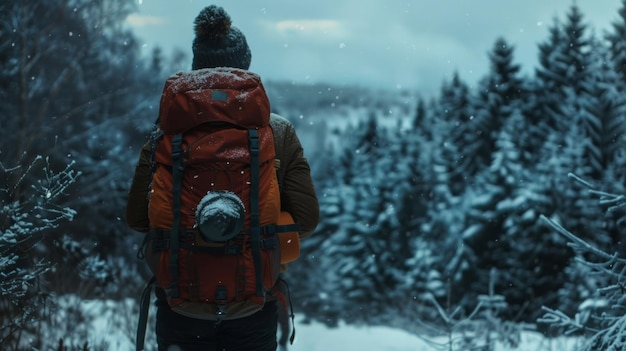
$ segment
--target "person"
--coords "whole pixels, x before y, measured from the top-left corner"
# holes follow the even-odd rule
[[[213,321],[189,318],[173,311],[168,304],[165,291],[156,287],[156,330],[158,350],[190,350],[266,351],[277,349],[278,307],[277,299],[270,298],[259,312],[243,318],[221,321],[217,324]],[[280,162],[278,176],[281,192],[281,210],[289,212],[296,223],[300,224],[302,238],[311,234],[316,227],[319,219],[319,206],[308,162],[303,153],[303,149],[294,127],[286,118],[273,113],[270,117],[275,146],[276,157]],[[212,5],[203,9],[194,20],[195,36],[192,47],[193,55],[192,70],[225,67],[249,70],[252,55],[244,34],[237,28],[231,25],[230,17],[222,7]],[[149,190],[152,179],[150,141],[142,147],[128,196],[126,214],[127,224],[134,230],[146,233],[151,229],[148,213],[149,205]],[[219,25],[209,28],[205,25],[208,20]]]

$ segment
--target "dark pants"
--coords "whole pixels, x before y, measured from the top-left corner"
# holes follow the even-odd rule
[[[276,335],[277,329],[277,301],[266,302],[262,310],[250,316],[239,319],[222,321],[218,325],[213,321],[202,320],[186,317],[172,311],[167,303],[164,290],[156,288],[157,302],[156,334],[159,351],[169,351],[173,350],[192,351],[275,351],[277,347]]]

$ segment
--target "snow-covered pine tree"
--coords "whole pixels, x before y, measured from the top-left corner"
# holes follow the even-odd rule
[[[448,238],[445,232],[435,230],[429,225],[433,219],[430,210],[435,208],[439,200],[436,192],[450,193],[437,188],[437,175],[432,165],[433,157],[438,151],[432,138],[439,139],[440,131],[432,119],[425,119],[423,124],[417,128],[401,131],[394,129],[389,132],[389,151],[382,153],[388,155],[379,168],[379,177],[384,193],[385,207],[378,219],[381,243],[379,252],[384,255],[379,261],[379,275],[389,277],[393,282],[393,309],[397,316],[396,321],[392,321],[393,325],[404,327],[414,320],[417,311],[410,306],[418,307],[425,293],[439,297],[445,296],[443,266],[451,251],[443,244]],[[384,273],[386,267],[393,267],[388,273]],[[442,187],[447,187],[444,181]]]
[[[454,196],[462,193],[468,183],[467,176],[476,173],[475,166],[472,161],[472,157],[461,151],[461,147],[467,146],[473,140],[471,127],[473,118],[473,112],[469,87],[455,72],[450,82],[444,82],[435,109],[436,117],[433,121],[436,125],[424,126],[438,132],[443,139],[436,141],[441,156],[439,160],[435,159],[445,175],[449,190]]]
[[[497,138],[500,131],[515,108],[519,108],[520,101],[525,96],[523,79],[520,75],[521,66],[514,62],[514,48],[503,38],[497,38],[492,49],[488,54],[490,66],[489,72],[479,83],[477,96],[474,102],[474,118],[469,122],[466,135],[470,138],[461,146],[464,157],[469,159],[476,168],[474,172],[466,175],[471,177],[489,167]]]
[[[289,269],[285,274],[291,290],[296,306],[296,312],[310,319],[317,319],[329,325],[335,326],[340,314],[333,302],[327,298],[334,295],[334,288],[327,283],[334,279],[334,269],[326,256],[334,250],[333,245],[336,236],[343,232],[346,222],[345,218],[353,207],[353,199],[354,195],[351,187],[343,182],[347,172],[352,172],[348,163],[351,152],[346,151],[331,143],[323,143],[315,153],[315,165],[311,165],[320,204],[321,220],[315,232],[312,236],[301,241],[301,253],[297,261],[289,265]],[[350,135],[335,129],[328,132],[334,137],[346,141],[349,146]]]
[[[587,37],[587,26],[583,21],[582,13],[576,5],[572,5],[568,13],[565,23],[561,23],[557,17],[549,30],[549,37],[547,41],[539,44],[539,65],[534,72],[538,82],[535,87],[537,104],[533,109],[536,120],[546,124],[544,140],[553,132],[565,132],[574,121],[570,111],[562,110],[566,105],[565,100],[569,97],[569,104],[575,103],[578,95],[582,90],[581,84],[587,72],[588,64],[589,41]]]
[[[404,231],[413,235],[412,247],[414,253],[407,264],[410,268],[406,282],[410,296],[421,303],[422,309],[416,313],[423,314],[423,318],[432,318],[431,310],[423,308],[424,296],[429,295],[443,303],[447,298],[446,285],[462,286],[461,281],[464,274],[472,266],[468,261],[467,248],[462,241],[461,235],[465,213],[457,210],[462,206],[464,192],[471,183],[467,176],[475,169],[467,162],[472,159],[464,157],[458,146],[465,144],[472,115],[468,86],[455,73],[451,81],[443,85],[440,96],[431,107],[430,117],[405,137],[407,141],[406,153],[408,161],[405,167],[411,181],[404,195],[403,210],[406,214],[400,222]]]
[[[589,165],[590,174],[579,174],[584,178],[596,183],[621,185],[622,189],[616,187],[615,191],[621,191],[625,185],[626,173],[625,154],[622,147],[626,141],[626,122],[623,117],[626,113],[626,96],[620,88],[624,85],[609,58],[606,47],[596,40],[592,44],[594,48],[590,54],[596,59],[591,60],[591,64],[594,65],[590,71],[590,76],[587,80],[589,95],[582,102],[583,111],[581,121],[581,128],[585,136],[583,164]],[[594,226],[605,228],[611,240],[606,243],[595,242],[602,249],[621,243],[623,238],[620,230],[612,219],[599,215],[588,219],[598,221]]]
[[[329,257],[334,264],[336,272],[336,280],[329,283],[337,289],[336,294],[343,297],[341,307],[343,319],[352,323],[367,322],[373,316],[379,319],[384,318],[379,314],[385,309],[380,305],[382,294],[387,294],[392,288],[382,290],[377,288],[386,284],[380,284],[379,279],[388,279],[380,275],[378,261],[390,253],[381,251],[386,246],[383,240],[393,241],[390,231],[379,228],[378,217],[387,213],[384,208],[390,204],[385,200],[384,186],[385,178],[381,178],[379,173],[388,174],[389,170],[379,166],[385,161],[384,157],[388,157],[383,150],[388,150],[389,145],[382,128],[378,124],[376,115],[372,113],[360,129],[360,135],[357,146],[351,150],[353,154],[351,164],[354,173],[352,178],[348,180],[354,197],[352,201],[353,207],[344,219],[346,221],[342,232],[337,235],[336,240],[332,240],[333,248],[332,253]],[[390,272],[393,267],[385,266]],[[393,284],[390,280],[388,284]]]
[[[459,145],[459,149],[471,154],[465,155],[481,166],[476,175],[468,174],[472,186],[463,194],[468,202],[463,232],[463,239],[476,266],[463,279],[473,293],[453,292],[454,301],[463,300],[462,305],[469,306],[474,303],[479,287],[487,285],[488,273],[492,267],[499,267],[501,255],[507,255],[502,250],[502,238],[505,224],[513,214],[503,204],[514,200],[512,192],[528,177],[522,173],[520,153],[511,138],[524,129],[525,121],[522,112],[525,93],[523,79],[520,75],[520,66],[513,62],[513,48],[502,38],[498,38],[489,54],[490,68],[488,75],[481,80],[479,97],[475,101],[475,119],[471,121],[472,127],[468,129],[468,133],[474,140],[471,144]]]

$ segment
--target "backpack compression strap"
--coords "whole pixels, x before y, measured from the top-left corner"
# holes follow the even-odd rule
[[[179,235],[181,220],[181,206],[182,180],[184,167],[182,157],[182,132],[174,136],[172,140],[172,157],[173,201],[173,218],[172,229],[170,232],[170,260],[169,264],[172,280],[169,288],[171,297],[179,297],[179,285],[178,287],[179,275],[178,265],[179,257]]]
[[[262,278],[261,254],[260,225],[259,194],[260,171],[259,150],[259,137],[256,129],[249,129],[249,142],[251,161],[251,181],[250,196],[251,220],[250,224],[251,246],[255,269],[256,281],[256,292],[257,296],[264,296],[264,292]]]

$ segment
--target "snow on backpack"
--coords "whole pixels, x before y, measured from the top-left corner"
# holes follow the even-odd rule
[[[281,240],[285,248],[298,240],[297,224],[280,222],[292,217],[281,212],[279,186],[275,167],[281,163],[275,159],[274,138],[271,127],[269,101],[259,76],[248,71],[230,68],[213,68],[177,73],[166,80],[160,103],[158,134],[152,137],[153,176],[149,204],[150,232],[146,240],[145,259],[155,275],[152,282],[164,289],[172,310],[192,318],[219,321],[244,317],[260,311],[276,284],[282,263],[295,259],[298,255],[284,250],[281,259]],[[138,349],[142,349],[149,298],[151,283],[144,292],[137,338]]]

